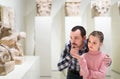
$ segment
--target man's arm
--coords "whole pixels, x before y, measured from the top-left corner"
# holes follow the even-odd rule
[[[104,59],[105,63],[109,66],[111,65],[112,61],[112,60],[108,54],[106,54],[106,57]]]
[[[61,58],[57,65],[58,66],[58,70],[61,71],[67,68],[70,64],[72,57],[72,55],[71,57],[69,50],[70,52],[70,47],[67,45],[66,45],[62,55],[61,54]]]

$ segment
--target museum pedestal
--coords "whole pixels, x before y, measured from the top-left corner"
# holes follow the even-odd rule
[[[24,59],[23,63],[20,65],[15,65],[15,67],[13,71],[9,73],[5,76],[0,76],[0,79],[40,79],[40,64],[39,60],[40,62],[39,56],[25,56]]]
[[[51,38],[52,36],[51,31],[52,25],[52,21],[51,17],[45,17],[41,16],[43,17],[35,17],[35,54],[36,56],[40,56],[40,76],[51,76],[51,44],[52,46],[51,42]]]

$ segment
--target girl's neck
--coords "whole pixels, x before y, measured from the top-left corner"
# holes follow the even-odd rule
[[[100,51],[89,51],[90,54],[95,54],[95,55],[100,53]]]

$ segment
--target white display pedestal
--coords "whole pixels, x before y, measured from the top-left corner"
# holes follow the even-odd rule
[[[46,17],[41,16],[43,17],[35,17],[35,55],[40,56],[40,76],[51,76],[51,44],[52,46],[51,41],[51,36],[52,36],[51,32],[52,22],[52,18],[48,16],[49,17],[45,16]]]
[[[24,58],[24,62],[20,65],[15,65],[15,69],[9,73],[5,76],[0,76],[0,79],[40,79],[40,67],[39,56],[25,56]]]

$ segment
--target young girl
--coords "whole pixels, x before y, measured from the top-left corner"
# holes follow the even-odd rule
[[[89,35],[88,42],[88,47],[89,51],[81,56],[77,56],[79,57],[77,59],[79,60],[80,68],[80,73],[83,77],[83,79],[105,79],[107,68],[108,65],[106,63],[104,59],[106,56],[106,54],[105,54],[100,51],[100,47],[101,47],[103,43],[104,37],[103,33],[99,31],[94,31]]]

